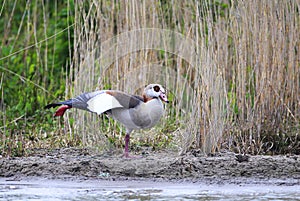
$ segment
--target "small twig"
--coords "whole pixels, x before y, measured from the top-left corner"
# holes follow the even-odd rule
[[[19,117],[15,119],[8,123],[9,124],[15,123],[16,122],[21,119],[26,115],[24,114]],[[1,129],[2,129],[6,127],[6,125],[1,127],[0,128]]]
[[[273,87],[271,83],[270,82],[269,80],[268,83],[270,87],[274,92],[275,94],[279,99],[282,104],[286,107],[287,111],[291,114],[292,118],[296,121],[296,119],[294,115],[287,105],[285,104],[283,100],[277,92]]]
[[[1,69],[14,75],[20,78],[21,81],[24,82],[26,81],[36,86],[46,92],[50,94],[50,92],[43,87],[37,84],[23,76],[16,73],[8,69],[1,66],[0,65],[0,69]]]
[[[24,48],[10,54],[4,57],[0,58],[0,62],[1,61],[17,54],[31,48],[36,46],[48,40],[53,38],[67,30],[71,27],[74,26],[75,23],[72,24],[59,32],[47,38],[45,38],[45,39],[30,45]]]

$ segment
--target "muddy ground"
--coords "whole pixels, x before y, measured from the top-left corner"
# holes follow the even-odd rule
[[[175,152],[167,151],[151,152],[144,154],[142,158],[136,159],[125,159],[117,154],[97,154],[96,152],[86,149],[66,148],[68,149],[47,150],[41,149],[32,151],[30,155],[26,157],[22,157],[0,158],[0,176],[5,177],[9,180],[14,180],[25,177],[40,177],[54,179],[94,179],[123,180],[150,179],[154,181],[161,181],[166,180],[200,182],[219,184],[234,183],[232,184],[247,183],[270,183],[280,185],[300,185],[300,155],[284,156],[250,156],[247,161],[239,162],[235,153],[220,153],[213,156],[206,156],[195,150],[184,155],[180,156]]]

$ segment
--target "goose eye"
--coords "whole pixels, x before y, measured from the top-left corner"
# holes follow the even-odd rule
[[[154,90],[155,92],[159,92],[160,88],[159,86],[154,86]]]

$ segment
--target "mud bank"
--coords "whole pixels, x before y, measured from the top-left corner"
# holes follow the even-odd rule
[[[0,158],[0,176],[13,180],[25,177],[40,177],[52,179],[91,179],[120,180],[137,180],[150,179],[154,181],[162,181],[166,180],[213,183],[214,184],[242,184],[269,183],[277,185],[300,185],[300,155],[288,156],[250,156],[249,161],[239,162],[234,153],[221,153],[214,156],[205,156],[196,151],[193,151],[181,156],[174,152],[150,152],[139,159],[124,159],[120,155],[110,154],[98,154],[87,149],[81,149],[67,148],[69,149],[45,150],[35,150],[28,157]]]

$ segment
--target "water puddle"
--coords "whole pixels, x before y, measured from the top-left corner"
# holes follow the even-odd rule
[[[9,200],[13,201],[24,200],[32,201],[35,200],[41,200],[58,201],[63,200],[78,201],[85,200],[89,201],[100,200],[226,200],[295,200],[300,200],[300,185],[288,186],[268,185],[258,184],[260,185],[249,184],[237,185],[233,184],[223,185],[207,185],[203,184],[162,182],[142,181],[111,181],[99,180],[77,181],[53,180],[41,179],[14,181],[7,181],[3,178],[0,178],[0,201]]]

